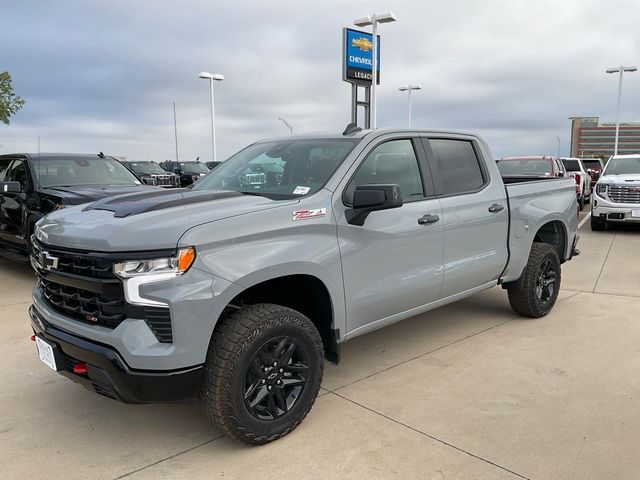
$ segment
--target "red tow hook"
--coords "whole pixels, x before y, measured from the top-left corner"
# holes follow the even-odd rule
[[[87,366],[85,362],[77,362],[73,367],[73,372],[80,375],[86,375],[87,373]]]
[[[35,343],[36,336],[35,334],[30,337],[31,341],[34,341]]]

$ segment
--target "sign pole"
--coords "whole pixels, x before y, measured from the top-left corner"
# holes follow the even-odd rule
[[[372,25],[372,76],[371,85],[369,93],[370,98],[369,104],[370,128],[375,129],[377,128],[376,113],[376,94],[377,72],[377,51],[378,47],[377,42],[377,21],[373,18]]]

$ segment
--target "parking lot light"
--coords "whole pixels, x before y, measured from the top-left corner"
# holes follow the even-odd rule
[[[638,68],[634,66],[620,66],[618,67],[610,68],[606,70],[606,73],[612,74],[613,73],[619,73],[618,99],[617,100],[616,123],[615,139],[614,148],[614,155],[617,155],[618,150],[619,136],[619,121],[621,100],[621,96],[623,75],[624,72],[635,72]]]
[[[363,27],[371,25],[372,29],[372,76],[370,92],[370,107],[371,128],[375,129],[377,125],[376,118],[376,95],[377,73],[377,52],[378,48],[377,41],[377,23],[390,23],[396,21],[395,15],[391,12],[384,12],[360,17],[354,20],[354,26]]]
[[[213,85],[214,81],[224,81],[224,76],[220,74],[213,74],[206,72],[200,72],[199,77],[203,79],[208,79],[210,83],[210,87],[211,119],[212,141],[212,160],[216,162],[216,149],[215,132],[214,109],[214,89]]]
[[[408,91],[408,128],[411,128],[412,118],[412,111],[411,94],[412,90],[421,90],[422,86],[419,84],[408,84],[410,85],[401,86],[397,89],[400,91]]]

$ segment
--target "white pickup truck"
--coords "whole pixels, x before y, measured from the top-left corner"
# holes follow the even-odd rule
[[[605,230],[608,223],[629,222],[640,223],[640,154],[622,155],[613,156],[607,163],[594,189],[595,195],[593,199],[591,218],[591,229],[597,231]]]

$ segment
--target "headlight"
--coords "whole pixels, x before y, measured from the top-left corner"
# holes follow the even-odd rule
[[[188,270],[195,260],[196,253],[194,247],[187,247],[178,250],[176,255],[171,257],[146,260],[132,261],[128,261],[114,264],[113,269],[114,273],[123,280],[123,284],[125,296],[128,303],[138,305],[161,306],[168,307],[167,303],[145,298],[141,296],[139,287],[142,285],[171,279],[183,274]]]
[[[180,275],[187,271],[195,259],[195,249],[192,247],[189,247],[178,250],[177,255],[173,257],[135,261],[129,261],[113,264],[113,270],[116,275],[122,278],[128,278],[146,275],[147,276],[166,274],[168,273],[176,275]]]
[[[601,195],[605,194],[607,189],[607,185],[605,184],[597,184],[596,187],[596,193],[600,195]]]

